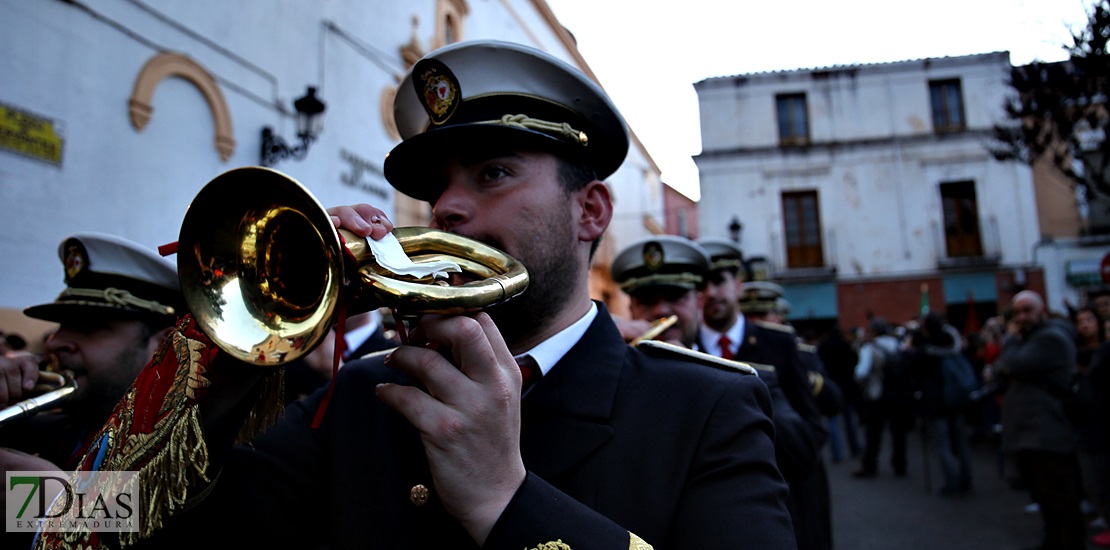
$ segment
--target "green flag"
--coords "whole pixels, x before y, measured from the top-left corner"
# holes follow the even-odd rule
[[[921,288],[920,313],[923,316],[929,313],[929,306],[928,287],[928,283],[922,283]]]

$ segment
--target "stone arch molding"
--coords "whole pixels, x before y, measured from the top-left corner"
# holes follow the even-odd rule
[[[180,54],[164,52],[154,56],[145,64],[135,81],[129,104],[129,114],[132,125],[137,132],[141,132],[150,120],[153,112],[152,97],[156,86],[163,80],[170,77],[177,77],[185,79],[197,87],[208,103],[214,124],[215,132],[214,140],[216,149],[222,161],[227,162],[235,150],[236,143],[233,137],[231,118],[224,98],[214,77],[196,62]]]

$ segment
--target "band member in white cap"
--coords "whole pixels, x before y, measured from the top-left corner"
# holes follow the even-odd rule
[[[773,310],[775,298],[781,295],[773,283],[744,280],[750,278],[741,250],[733,243],[724,239],[704,238],[697,241],[710,253],[712,269],[707,279],[705,303],[699,344],[710,353],[723,353],[739,361],[774,365],[780,385],[792,407],[808,424],[807,446],[793,446],[796,451],[780,457],[779,464],[792,489],[809,478],[822,459],[820,452],[827,438],[827,423],[819,409],[797,347],[795,336],[790,328],[761,323],[745,318],[750,313]],[[810,544],[803,545],[803,535],[809,534],[801,528],[812,524],[799,517],[794,520],[800,548],[813,548]]]
[[[689,352],[700,364],[728,369],[737,364],[749,365],[767,386],[772,398],[777,461],[791,487],[788,503],[800,548],[821,548],[807,543],[815,536],[798,529],[802,524],[811,529],[814,523],[799,504],[799,478],[808,478],[811,474],[804,474],[820,465],[817,449],[811,426],[793,407],[779,383],[777,371],[773,365],[740,362],[717,355],[706,354],[698,343],[704,297],[702,291],[710,274],[710,253],[698,243],[679,236],[657,235],[634,242],[615,256],[611,271],[615,281],[630,295],[632,319],[653,320],[669,314],[677,317],[675,327],[654,338],[695,350]],[[719,254],[716,269],[722,269],[721,248],[710,245]],[[739,251],[729,246],[734,252],[739,267]],[[722,345],[718,353],[726,351],[726,346]],[[821,511],[828,512],[827,504]]]
[[[278,426],[228,453],[217,436],[206,438],[212,458],[208,480],[190,487],[185,499],[208,495],[184,515],[169,511],[174,524],[149,541],[157,548],[190,545],[207,536],[219,544],[383,548],[584,549],[795,548],[794,534],[785,504],[787,488],[775,464],[770,395],[758,378],[685,364],[672,356],[652,356],[626,344],[603,304],[590,300],[588,278],[592,253],[614,215],[610,191],[604,181],[625,159],[630,133],[601,87],[567,64],[538,50],[511,43],[483,41],[455,44],[430,53],[405,76],[395,99],[395,117],[403,139],[384,162],[385,176],[397,190],[432,204],[433,226],[498,247],[525,265],[530,285],[521,296],[477,314],[424,316],[386,361],[374,358],[348,363],[340,370],[322,425],[310,426],[324,396],[320,392],[290,406]],[[330,210],[340,226],[377,240],[393,227],[380,210],[362,205]],[[522,399],[521,357],[537,364],[543,374]],[[234,406],[221,416],[202,406],[206,426],[225,434]]]
[[[692,349],[697,339],[702,300],[699,291],[709,267],[709,255],[695,242],[684,237],[669,235],[655,235],[635,241],[617,254],[612,263],[610,271],[614,280],[630,297],[631,319],[654,322],[674,315],[676,320],[673,326],[654,338]]]
[[[44,366],[55,372],[70,372],[77,389],[48,413],[12,420],[0,429],[0,446],[35,454],[61,468],[69,468],[79,459],[89,441],[170,331],[176,316],[181,313],[182,301],[175,264],[139,244],[112,235],[85,233],[66,238],[59,245],[58,253],[64,272],[65,288],[55,301],[26,308],[25,313],[29,317],[59,323],[45,342],[46,357],[23,354],[0,355],[0,406],[7,407],[29,398]]]

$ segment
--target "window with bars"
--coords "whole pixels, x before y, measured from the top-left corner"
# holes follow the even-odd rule
[[[959,181],[939,184],[942,203],[945,242],[948,257],[981,257],[983,253],[975,186],[974,181]]]
[[[939,133],[948,133],[964,131],[966,127],[961,85],[958,79],[933,81],[929,82],[934,132]]]
[[[786,192],[782,193],[783,214],[787,264],[788,268],[824,267],[824,261],[817,191]]]
[[[786,146],[809,145],[808,116],[805,93],[793,93],[776,95],[776,104],[780,146]]]

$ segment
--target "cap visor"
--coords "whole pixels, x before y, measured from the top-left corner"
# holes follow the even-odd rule
[[[91,319],[117,320],[130,319],[136,319],[144,317],[162,317],[152,312],[133,309],[104,304],[84,303],[50,303],[25,308],[24,315],[33,318],[58,323]]]
[[[445,177],[443,171],[446,162],[456,155],[472,156],[478,151],[493,155],[517,149],[543,151],[566,156],[574,155],[575,149],[580,147],[540,132],[494,124],[473,123],[457,125],[428,131],[414,136],[398,144],[387,157],[384,164],[385,177],[395,189],[413,198],[433,203],[442,192]]]

